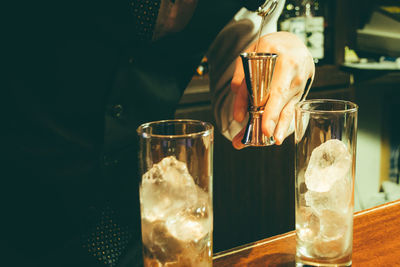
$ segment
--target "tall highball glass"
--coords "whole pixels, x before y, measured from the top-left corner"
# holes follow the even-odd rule
[[[354,193],[357,123],[357,114],[358,108],[356,104],[347,101],[323,99],[301,101],[296,105],[295,118],[295,138],[296,148],[295,169],[296,235],[297,240],[296,253],[296,266],[351,266],[352,260]]]
[[[142,176],[140,186],[140,200],[142,233],[144,266],[205,267],[212,266],[212,245],[213,223],[212,188],[213,160],[213,127],[210,123],[192,120],[166,120],[142,124],[137,130],[140,145],[139,156],[140,171]]]

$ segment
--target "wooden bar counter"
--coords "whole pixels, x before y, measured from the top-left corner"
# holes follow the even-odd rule
[[[353,252],[352,258],[353,262],[353,266],[374,266],[378,267],[383,266],[400,266],[400,200],[398,200],[366,210],[358,212],[354,215]],[[213,267],[252,266],[250,267],[267,266],[295,266],[295,258],[296,240],[295,231],[286,233],[243,246],[215,254],[213,262]]]

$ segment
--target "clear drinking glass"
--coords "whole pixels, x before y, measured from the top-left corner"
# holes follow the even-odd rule
[[[354,189],[356,147],[357,119],[358,108],[356,104],[346,101],[323,99],[301,101],[296,105],[295,120],[295,134],[296,152],[295,165],[296,177],[295,181],[296,207],[296,235],[297,239],[296,254],[296,260],[297,266],[309,265],[314,266],[351,266],[352,259]]]
[[[213,127],[210,123],[192,120],[167,120],[147,123],[140,126],[137,130],[140,144],[139,159],[140,169],[142,177],[140,185],[140,200],[144,266],[183,266],[187,267],[194,266],[204,267],[212,265],[212,244],[213,222],[212,189],[213,159]]]

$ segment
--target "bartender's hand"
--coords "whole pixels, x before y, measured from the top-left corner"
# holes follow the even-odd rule
[[[262,121],[262,130],[264,134],[269,137],[274,136],[277,145],[281,145],[286,137],[292,133],[294,129],[289,129],[294,117],[294,106],[301,99],[307,88],[304,87],[310,87],[314,77],[315,69],[314,63],[312,57],[307,48],[299,38],[293,34],[286,32],[276,32],[263,36],[260,40],[258,52],[274,53],[278,54],[278,56],[272,81],[270,87],[270,94],[265,106]],[[234,119],[239,122],[243,121],[247,112],[248,98],[241,58],[237,58],[235,70],[231,84],[231,88],[235,94],[234,113]],[[237,150],[245,147],[241,142],[244,132],[244,128],[232,141],[233,145]],[[254,52],[257,41],[247,47],[246,52]]]

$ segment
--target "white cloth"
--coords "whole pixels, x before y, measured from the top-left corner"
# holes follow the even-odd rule
[[[257,37],[259,29],[261,25],[262,17],[253,12],[247,10],[243,7],[228,24],[224,27],[210,47],[207,55],[209,66],[210,89],[212,96],[212,103],[217,126],[222,134],[230,140],[245,126],[247,119],[244,120],[243,123],[239,123],[233,119],[233,113],[234,95],[230,88],[230,84],[233,74],[235,65],[235,61],[238,57]],[[277,31],[277,21],[282,11],[285,1],[283,0],[278,0],[278,4],[273,13],[266,17],[262,31],[261,36],[273,32]]]

